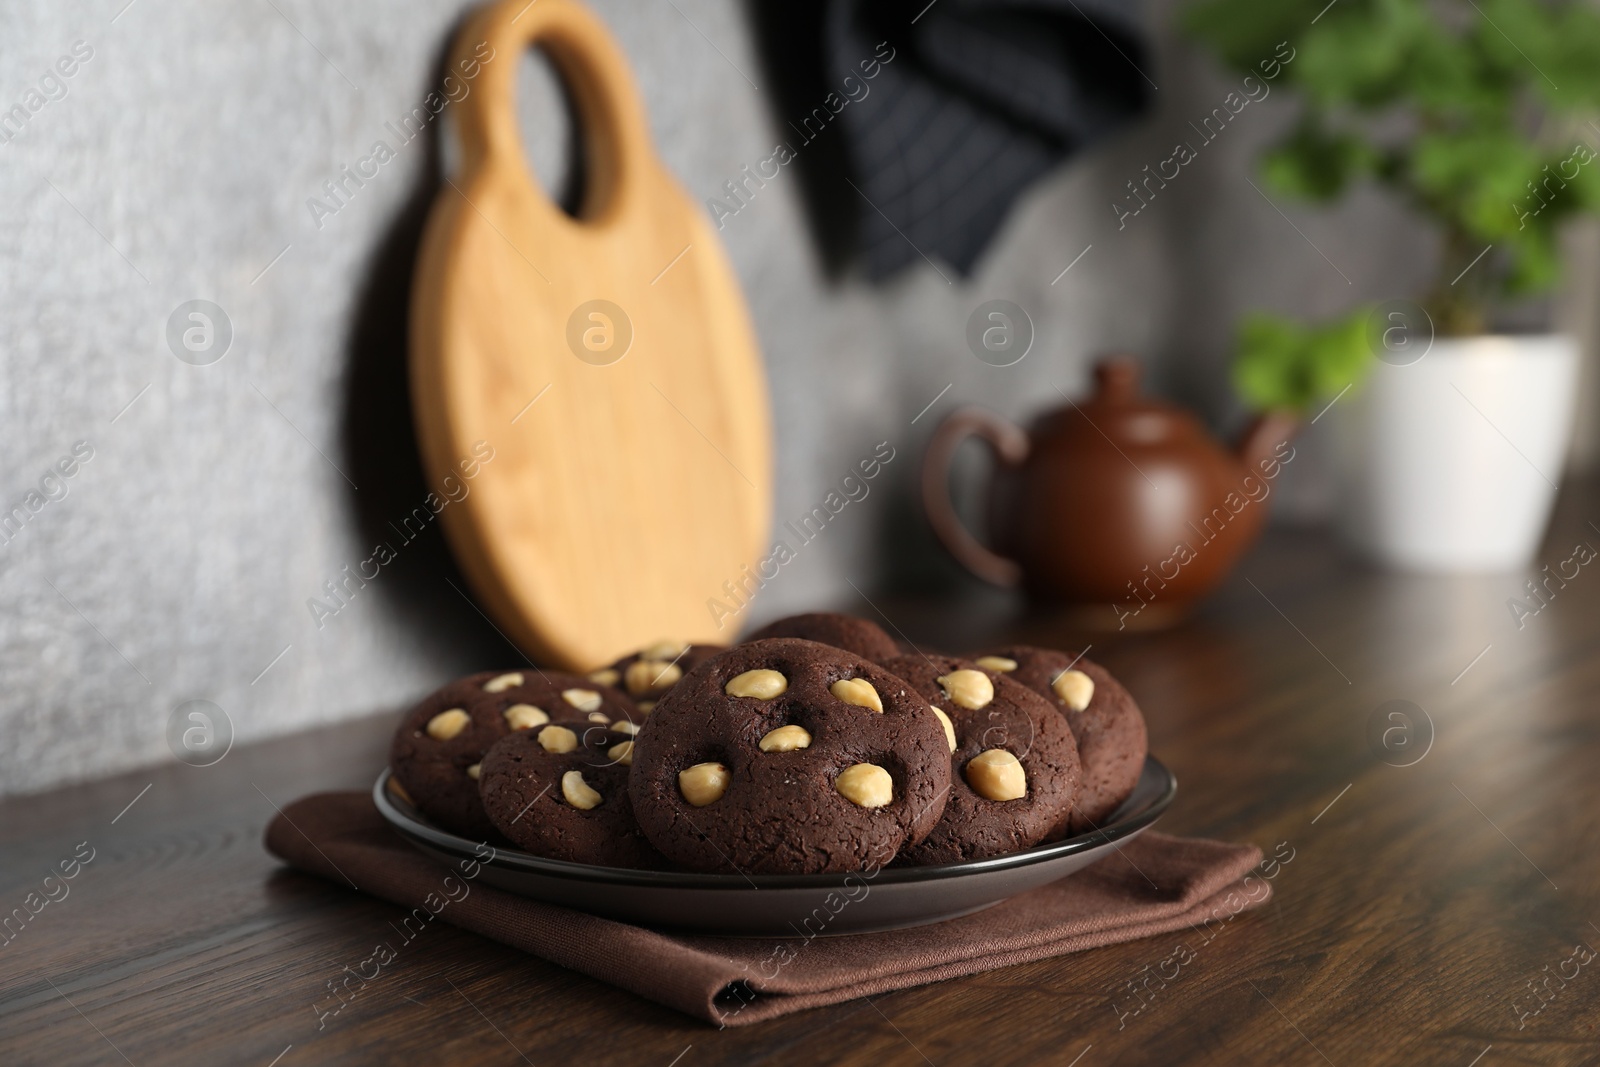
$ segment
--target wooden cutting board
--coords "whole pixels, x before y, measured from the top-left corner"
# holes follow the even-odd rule
[[[713,605],[735,606],[724,583],[754,588],[743,570],[765,554],[771,499],[770,415],[760,356],[739,287],[711,225],[656,157],[637,90],[625,59],[599,20],[574,0],[504,0],[476,11],[455,40],[450,72],[471,90],[449,107],[463,160],[433,205],[416,269],[411,312],[411,388],[421,451],[431,489],[452,475],[468,492],[439,513],[450,543],[480,602],[506,635],[540,663],[587,670],[657,639],[729,642],[739,623]],[[529,45],[541,46],[566,82],[582,129],[587,185],[577,219],[568,215],[538,186],[520,142],[514,106],[518,63]]]

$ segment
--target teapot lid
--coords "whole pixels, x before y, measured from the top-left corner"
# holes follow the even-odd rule
[[[1095,400],[1104,402],[1125,403],[1139,399],[1140,393],[1141,367],[1135,359],[1125,354],[1103,358],[1095,366],[1093,371],[1096,384]]]
[[[1155,444],[1159,442],[1191,442],[1207,438],[1206,431],[1194,415],[1182,407],[1141,392],[1142,367],[1131,355],[1119,354],[1100,359],[1094,367],[1095,391],[1076,412],[1069,409],[1063,412],[1070,420],[1073,414],[1081,415],[1099,434],[1127,444]]]

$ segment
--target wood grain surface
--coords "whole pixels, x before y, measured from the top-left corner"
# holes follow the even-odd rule
[[[1254,842],[1278,857],[1271,905],[1201,935],[1156,938],[812,1011],[749,1029],[718,1031],[620,991],[446,926],[434,926],[320,1031],[313,1005],[327,1000],[326,985],[391,935],[400,910],[276,865],[259,843],[274,806],[313,789],[365,786],[381,762],[391,720],[375,720],[235,750],[213,768],[175,765],[0,805],[0,910],[11,911],[84,841],[95,851],[63,900],[46,905],[0,953],[0,1064],[541,1064],[701,1067],[728,1064],[1142,1065],[1147,1064],[1580,1064],[1600,1061],[1600,961],[1575,963],[1600,942],[1600,714],[1600,561],[1584,566],[1518,629],[1506,602],[1521,590],[1517,578],[1415,578],[1378,573],[1342,560],[1323,536],[1275,532],[1190,624],[1164,635],[1096,640],[1092,653],[1124,678],[1148,712],[1153,747],[1179,775],[1180,796],[1162,829]],[[1082,647],[1081,639],[998,598],[957,603],[878,602],[889,618],[918,642],[954,648],[1012,636]],[[1567,559],[1579,540],[1600,546],[1600,495],[1592,487],[1565,500],[1541,562]],[[1421,733],[1368,736],[1373,716],[1393,700],[1411,701],[1433,723],[1431,746]],[[1188,960],[1170,981],[1157,974],[1182,943]]]
[[[506,0],[483,7],[458,32],[451,67],[477,73],[457,110],[462,167],[443,187],[428,223],[413,288],[411,388],[423,461],[434,488],[471,465],[470,494],[442,512],[449,543],[481,602],[516,644],[546,662],[585,671],[658,639],[713,640],[719,627],[706,603],[764,553],[771,503],[770,419],[760,359],[743,299],[714,229],[659,161],[627,62],[599,21],[573,0]],[[521,148],[514,106],[519,57],[531,43],[545,50],[569,87],[584,145],[585,192],[576,218],[568,215],[540,188]]]

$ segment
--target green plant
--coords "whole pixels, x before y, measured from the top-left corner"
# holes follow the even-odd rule
[[[1588,144],[1600,130],[1580,121],[1600,109],[1600,13],[1580,0],[1336,0],[1201,0],[1182,16],[1185,30],[1214,49],[1227,65],[1247,72],[1285,40],[1298,52],[1282,78],[1302,95],[1304,105],[1297,126],[1262,159],[1262,175],[1271,190],[1300,198],[1327,201],[1362,179],[1375,180],[1434,222],[1441,234],[1441,252],[1433,284],[1422,303],[1442,336],[1482,333],[1498,303],[1551,289],[1559,279],[1559,224],[1577,213],[1600,211],[1600,169]],[[1289,322],[1269,331],[1258,317],[1245,332],[1265,347],[1247,358],[1257,369],[1237,372],[1247,396],[1266,397],[1243,382],[1264,380],[1259,366],[1271,351],[1310,358],[1305,345],[1288,345]],[[1304,366],[1298,373],[1276,375],[1281,382],[1315,380],[1317,372]],[[1354,319],[1340,327],[1352,338],[1362,333]]]
[[[1372,357],[1366,334],[1366,308],[1323,325],[1305,326],[1280,316],[1258,313],[1245,317],[1239,332],[1239,346],[1233,369],[1234,385],[1245,401],[1256,409],[1306,410],[1319,398],[1333,395],[1363,376]]]

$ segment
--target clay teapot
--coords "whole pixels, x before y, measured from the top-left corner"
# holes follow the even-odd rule
[[[1261,531],[1275,479],[1295,454],[1289,442],[1298,420],[1287,412],[1270,412],[1256,418],[1230,453],[1187,410],[1140,395],[1138,365],[1129,358],[1112,358],[1095,366],[1096,394],[1041,416],[1030,433],[994,414],[971,406],[954,412],[936,430],[926,451],[922,472],[923,503],[931,526],[950,553],[977,576],[1001,586],[1022,586],[1038,598],[1077,606],[1078,622],[1104,629],[1159,628],[1181,619],[1197,601],[1216,587]],[[959,444],[974,434],[991,447],[1000,465],[989,500],[994,549],[979,542],[957,517],[949,492],[949,465]]]

